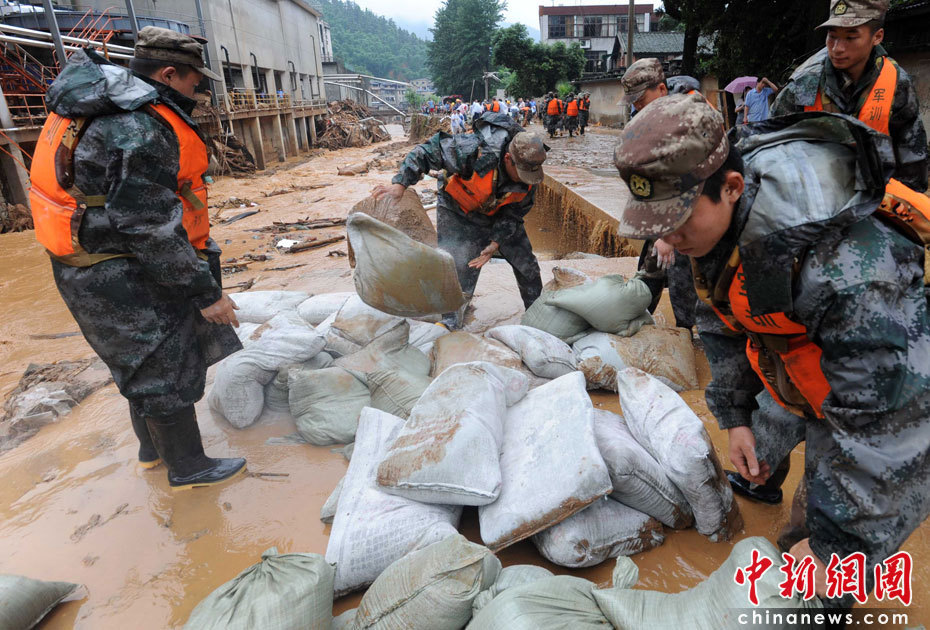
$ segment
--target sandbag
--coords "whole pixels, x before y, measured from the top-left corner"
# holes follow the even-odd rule
[[[404,421],[394,416],[369,407],[364,409],[359,419],[354,453],[349,465],[326,550],[326,561],[336,564],[335,592],[337,596],[368,586],[393,562],[413,551],[455,534],[462,508],[455,506],[428,505],[382,492],[376,485],[377,468]]]
[[[574,343],[573,348],[578,367],[584,374],[590,388],[617,391],[616,374],[627,367],[635,367],[653,376],[677,392],[696,389],[698,385],[694,351],[690,332],[680,328],[662,328],[647,324],[632,336],[622,337],[599,332],[587,335]]]
[[[427,355],[429,355],[429,350],[436,339],[451,332],[444,326],[412,319],[408,319],[409,329],[409,334],[408,343],[416,347]]]
[[[536,387],[549,381],[535,375],[524,365],[520,355],[499,341],[457,330],[434,341],[430,356],[432,367],[430,373],[434,377],[455,364],[482,361],[519,371],[528,376],[530,388]]]
[[[321,509],[320,516],[320,520],[327,525],[332,523],[338,508],[338,502],[341,495],[345,479],[345,477],[342,477],[335,488],[324,503]]]
[[[550,306],[556,306],[570,311],[582,317],[599,331],[624,335],[635,334],[643,322],[651,322],[651,317],[643,319],[652,300],[651,292],[644,282],[636,277],[630,280],[619,274],[604,275],[592,284],[579,286],[567,289],[548,299],[546,303]],[[639,322],[631,326],[634,321]]]
[[[528,584],[507,589],[477,612],[466,630],[608,630],[612,627],[599,608],[593,594],[595,585],[590,581],[575,577],[562,575],[534,581]],[[686,624],[680,628],[689,628]]]
[[[478,594],[472,605],[474,614],[489,603],[495,597],[507,589],[541,580],[553,576],[552,572],[542,567],[535,565],[511,565],[501,570],[496,581],[487,589]]]
[[[630,588],[637,575],[635,564],[628,558],[618,558],[615,574],[624,573],[633,575],[623,584],[610,589],[594,590],[592,594],[603,613],[617,630],[666,630],[670,628],[685,628],[696,630],[736,630],[748,627],[745,623],[739,624],[739,615],[752,607],[748,598],[748,584],[738,585],[734,579],[737,569],[751,566],[753,549],[758,549],[760,556],[772,560],[773,566],[755,583],[760,612],[775,609],[814,610],[822,609],[823,605],[817,597],[805,602],[799,594],[784,599],[780,594],[780,583],[785,575],[776,569],[783,564],[780,553],[767,539],[752,536],[735,544],[727,560],[704,581],[693,588],[672,594]],[[769,624],[764,626],[774,630],[800,627],[795,622],[789,623]]]
[[[714,541],[727,540],[742,527],[742,520],[729,483],[720,465],[712,443],[702,422],[676,393],[656,379],[635,368],[627,368],[618,374],[619,399],[628,428],[639,443],[655,458],[671,480],[681,491],[691,506],[697,530]]]
[[[665,538],[662,525],[658,520],[605,496],[570,517],[532,537],[533,543],[544,557],[557,565],[573,568],[595,566],[610,558],[633,555],[661,545]]]
[[[404,419],[408,418],[412,409],[432,380],[428,375],[401,369],[375,370],[367,374],[367,382],[371,397],[370,406],[387,412]]]
[[[286,365],[307,361],[321,350],[325,342],[322,336],[294,313],[284,313],[274,317],[266,323],[268,327],[255,343],[229,356],[219,363],[208,399],[210,408],[220,413],[236,428],[244,428],[254,423],[261,414],[264,407],[264,388],[275,376],[278,370]]]
[[[463,505],[485,505],[497,499],[501,486],[500,455],[507,407],[525,396],[528,385],[526,377],[516,371],[483,362],[454,365],[440,374],[424,392],[378,467],[378,484],[385,492],[427,503]]]
[[[502,480],[500,495],[496,502],[479,508],[479,521],[482,540],[495,551],[528,537],[570,516],[611,491],[610,477],[595,443],[593,423],[593,406],[585,388],[583,375],[579,372],[573,372],[534,389],[508,410],[504,426],[504,438],[500,461]]]
[[[262,324],[245,322],[240,322],[240,326],[234,329],[237,336],[244,347],[247,347],[259,338],[252,339],[252,336]]]
[[[28,630],[34,627],[54,608],[60,603],[85,596],[84,590],[80,585],[66,582],[44,581],[17,575],[0,575],[0,628],[7,630]]]
[[[300,303],[297,307],[298,315],[307,322],[312,325],[316,326],[325,320],[331,315],[339,311],[346,301],[356,293],[352,292],[337,292],[335,293],[327,293],[312,296]]]
[[[595,435],[599,450],[607,466],[613,488],[611,498],[657,519],[665,525],[677,529],[690,527],[694,522],[690,505],[676,485],[667,476],[660,465],[633,436],[622,417],[617,414],[604,410],[595,409]]]
[[[355,609],[350,609],[333,618],[331,630],[351,630],[353,625],[357,610]]]
[[[261,561],[245,570],[236,577],[218,588],[197,605],[184,627],[187,630],[252,630],[259,627],[265,630],[328,630],[332,621],[332,590],[335,570],[320,554],[308,553],[279,554],[276,548],[272,547],[263,553]]]
[[[266,409],[277,412],[290,412],[287,384],[290,365],[283,368],[279,369],[275,376],[264,388],[264,403]]]
[[[404,317],[411,317],[455,311],[465,303],[451,254],[435,247],[419,243],[399,230],[364,214],[359,213],[348,216],[347,229],[350,243],[355,251],[357,262],[353,278],[357,292],[364,302],[382,311]]]
[[[247,291],[229,295],[238,308],[236,312],[237,319],[241,322],[245,322],[263,324],[282,312],[296,310],[299,305],[310,297],[308,293],[293,291]]]
[[[362,598],[357,610],[353,626],[357,630],[369,629],[386,630],[459,630],[465,627],[472,615],[472,604],[477,595],[493,584],[501,570],[501,563],[487,548],[470,542],[463,536],[456,534],[448,538],[411,553],[392,563],[374,582]]]
[[[349,214],[362,213],[369,216],[397,229],[415,241],[434,248],[438,246],[438,240],[436,231],[415,190],[408,188],[400,199],[396,201],[388,195],[376,200],[372,195],[352,206]],[[354,251],[350,240],[348,247],[348,256],[350,267],[354,268],[356,264]]]
[[[571,347],[556,337],[544,331],[532,327],[519,325],[508,325],[494,328],[485,333],[487,337],[498,340],[519,354],[526,367],[537,376],[554,379],[576,370],[575,358]]]
[[[349,297],[337,313],[327,328],[324,320],[317,329],[325,329],[327,351],[339,356],[345,356],[358,351],[389,330],[404,323],[403,319],[378,310],[367,305],[356,295]]]
[[[359,373],[366,373],[382,370],[403,370],[413,375],[428,376],[430,369],[430,362],[428,357],[408,343],[409,325],[405,320],[399,320],[397,324],[373,340],[357,351],[335,360],[334,365]]]
[[[288,376],[288,396],[290,411],[296,422],[298,431],[309,443],[316,445],[342,444],[354,441],[359,415],[363,408],[370,404],[369,388],[349,372],[339,367],[324,368],[316,370],[297,367],[290,370]]]
[[[573,287],[591,284],[592,280],[585,273],[569,268],[554,267],[553,272],[553,279],[543,287],[543,291],[540,296],[526,311],[521,319],[521,324],[547,332],[570,344],[581,334],[590,329],[590,324],[581,316],[562,308],[549,305],[548,301],[556,297],[560,291]]]

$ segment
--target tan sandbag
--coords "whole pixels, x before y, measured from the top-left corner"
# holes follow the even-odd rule
[[[395,201],[387,195],[378,200],[371,196],[367,197],[353,206],[348,215],[363,213],[399,230],[416,241],[435,248],[439,245],[436,230],[432,223],[417,194],[413,189],[409,187],[399,201]],[[348,247],[348,258],[350,267],[354,268],[356,264],[355,254],[350,241]]]
[[[347,231],[357,259],[357,265],[353,277],[357,293],[365,303],[383,312],[403,317],[415,317],[455,311],[465,303],[452,256],[448,252],[420,243],[396,228],[362,213],[348,216]]]

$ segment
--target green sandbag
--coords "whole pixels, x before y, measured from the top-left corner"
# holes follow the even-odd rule
[[[371,397],[370,406],[404,419],[408,418],[413,407],[431,382],[432,378],[427,375],[402,369],[375,370],[366,375]]]
[[[477,612],[467,627],[468,630],[585,630],[594,629],[603,630],[612,628],[610,623],[601,612],[592,594],[596,586],[590,581],[570,576],[555,576],[505,590]],[[685,628],[690,626],[684,625],[678,627]]]
[[[556,298],[561,292],[552,290],[544,290],[540,296],[526,311],[520,321],[521,325],[528,326],[544,331],[566,342],[570,343],[580,335],[590,329],[590,325],[583,317],[563,308],[549,305],[549,301]]]
[[[472,606],[475,614],[489,603],[497,596],[507,589],[545,579],[553,576],[552,572],[542,567],[535,565],[512,565],[502,569],[495,583],[488,589],[480,593],[475,599]]]
[[[621,335],[635,334],[644,323],[653,323],[647,311],[652,299],[651,292],[644,282],[636,278],[628,280],[623,275],[611,274],[602,277],[592,284],[573,287],[559,292],[557,296],[547,299],[546,304],[568,310],[582,317],[599,331]]]
[[[262,553],[262,561],[250,567],[214,591],[195,608],[185,626],[184,630],[253,630],[259,628],[263,630],[329,630],[332,622],[333,585],[335,570],[320,554],[305,553],[278,554],[276,547]]]
[[[56,606],[74,593],[81,585],[65,582],[49,582],[16,575],[0,575],[0,627],[4,630],[28,630],[34,627]]]
[[[296,367],[290,370],[288,380],[288,390],[290,410],[296,421],[298,432],[310,443],[316,445],[343,444],[354,441],[359,415],[362,409],[370,404],[369,388],[351,373],[339,366],[315,370]]]

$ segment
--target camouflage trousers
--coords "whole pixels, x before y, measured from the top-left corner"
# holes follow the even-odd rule
[[[453,256],[458,277],[462,291],[467,294],[473,294],[481,270],[468,267],[469,262],[480,254],[492,241],[491,226],[479,225],[471,221],[462,213],[439,205],[437,209],[437,227],[439,247]],[[512,267],[525,308],[529,307],[541,294],[542,288],[540,269],[524,227],[522,225],[515,234],[505,242],[500,243],[499,253]]]
[[[661,297],[662,287],[667,286],[669,290],[669,296],[677,326],[690,329],[695,325],[695,310],[698,299],[694,284],[690,257],[676,254],[674,263],[666,270],[657,269],[653,252],[654,241],[648,240],[644,243],[641,253],[638,268],[647,272],[643,279],[653,294],[653,301],[649,308],[650,312],[654,312]]]
[[[589,110],[581,110],[579,113],[579,126],[582,132],[583,133],[586,126],[588,126],[589,114]]]
[[[570,116],[566,115],[564,118],[564,127],[570,134],[575,131],[578,127],[578,116]]]
[[[556,116],[549,115],[545,115],[545,124],[547,131],[550,135],[554,135],[559,128],[561,120],[561,116],[555,115]]]

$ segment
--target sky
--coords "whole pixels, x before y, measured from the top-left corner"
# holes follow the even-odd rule
[[[427,30],[432,24],[434,14],[441,5],[443,0],[354,0],[360,7],[370,9],[373,13],[394,19],[401,27],[414,32],[421,36],[429,35]],[[578,6],[623,3],[619,0],[507,0],[507,9],[504,16],[504,24],[522,23],[529,27],[532,35],[536,35],[539,28],[539,6],[550,6],[555,5]],[[645,4],[649,0],[637,0],[637,4]],[[650,2],[655,6],[661,2]]]

